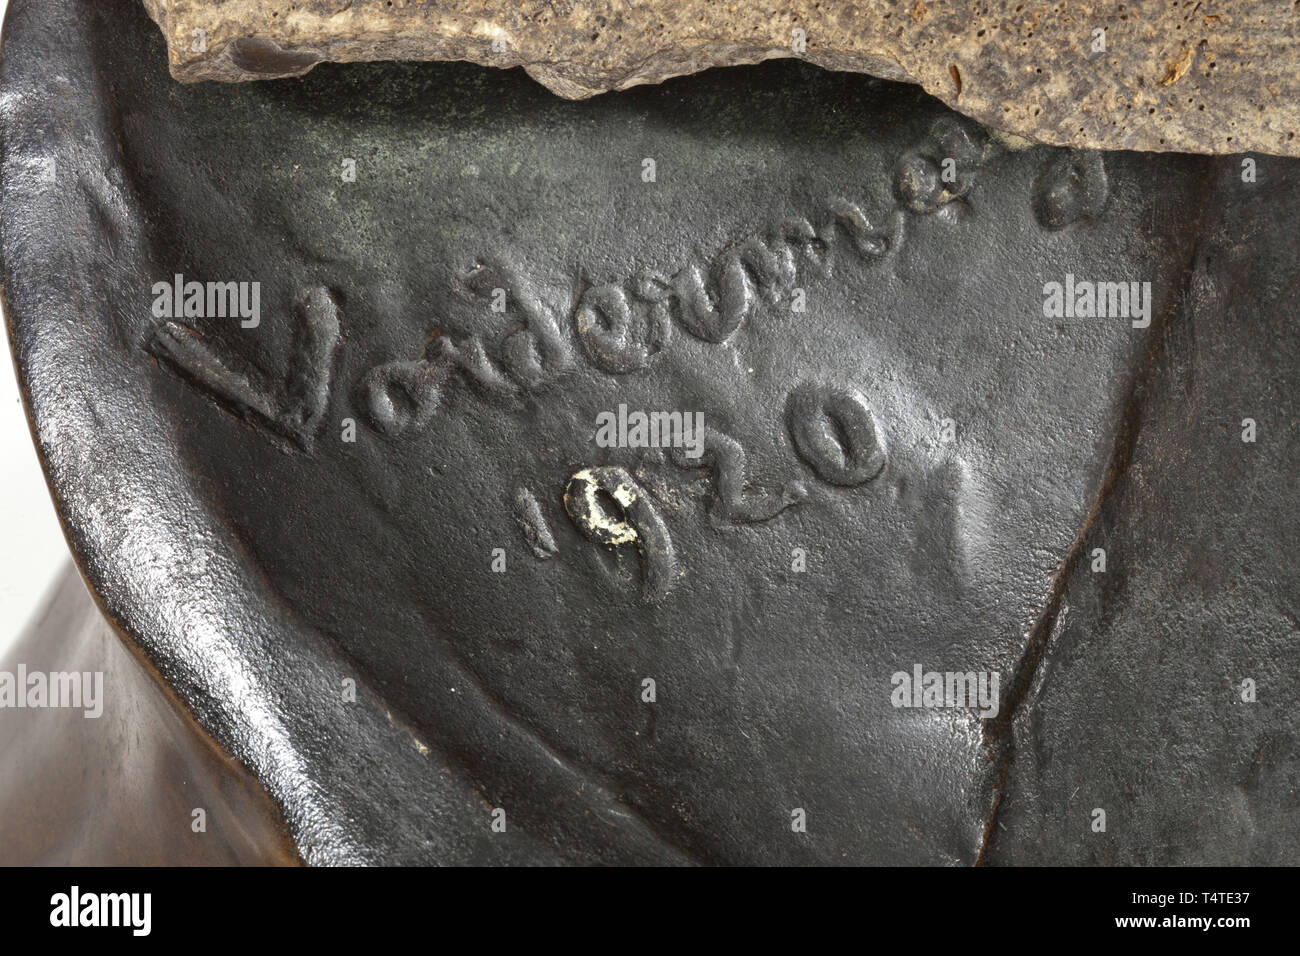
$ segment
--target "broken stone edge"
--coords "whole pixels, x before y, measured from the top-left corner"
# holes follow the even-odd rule
[[[1013,17],[1002,10],[982,19],[963,3],[931,12],[920,0],[909,11],[899,6],[896,34],[866,17],[877,10],[817,9],[826,27],[810,23],[797,5],[758,0],[733,21],[685,25],[682,8],[652,3],[615,14],[610,4],[576,2],[566,15],[545,18],[518,10],[487,21],[471,2],[449,2],[415,8],[360,3],[332,15],[325,4],[265,0],[261,3],[142,0],[167,41],[170,73],[181,82],[234,82],[302,76],[321,62],[462,60],[500,68],[520,67],[560,97],[579,99],[722,66],[755,64],[773,58],[797,57],[826,69],[870,74],[887,80],[915,83],[953,109],[999,131],[1049,145],[1084,149],[1233,154],[1256,152],[1300,157],[1300,45],[1251,5],[1240,15],[1202,17],[1179,26],[1182,10],[1161,8],[1159,0],[1136,0],[1120,20],[1105,2],[1063,24],[1033,19],[1027,40],[1012,43]],[[1094,22],[1109,24],[1115,56],[1088,49],[1088,28]],[[980,22],[979,36],[1006,26],[1004,41],[975,40],[970,34]],[[796,54],[789,38],[799,28],[807,34],[807,47]]]

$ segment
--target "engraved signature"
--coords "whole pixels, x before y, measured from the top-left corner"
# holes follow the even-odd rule
[[[438,332],[417,357],[397,359],[374,366],[361,376],[356,391],[365,421],[390,438],[426,427],[436,416],[446,388],[466,382],[488,397],[537,391],[564,379],[582,360],[606,374],[625,375],[645,369],[671,345],[676,328],[707,343],[725,344],[762,308],[792,296],[806,276],[832,277],[839,247],[859,262],[878,263],[901,247],[907,215],[925,215],[966,196],[994,146],[952,118],[937,120],[922,143],[900,156],[894,170],[895,206],[881,222],[872,222],[857,204],[837,196],[813,214],[783,219],[723,250],[709,262],[689,261],[671,274],[642,269],[624,280],[586,287],[567,320],[543,299],[516,259],[505,253],[484,256],[458,278],[459,290],[473,297],[497,297],[504,290],[518,320],[495,344],[479,333],[458,337]],[[328,409],[334,361],[341,339],[338,299],[326,288],[309,289],[297,304],[294,349],[286,382],[260,386],[222,360],[194,331],[172,320],[156,326],[145,347],[233,411],[310,451]],[[787,395],[784,421],[795,453],[816,478],[832,486],[856,487],[877,477],[886,465],[887,447],[866,398],[852,386],[804,381]],[[657,603],[669,593],[678,574],[672,538],[650,495],[620,466],[593,465],[573,473],[563,490],[564,510],[586,538],[606,548],[637,547],[644,567],[642,599]],[[734,437],[707,427],[700,458],[671,453],[674,465],[711,470],[717,488],[711,516],[725,524],[766,521],[807,498],[805,483],[793,479],[771,494],[746,494],[746,451]],[[1100,214],[1110,189],[1100,155],[1057,151],[1043,169],[1032,198],[1035,217],[1053,230]],[[533,492],[517,489],[512,506],[528,547],[541,560],[555,555],[559,549]]]

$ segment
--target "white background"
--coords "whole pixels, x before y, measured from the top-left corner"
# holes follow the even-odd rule
[[[20,400],[6,333],[0,336],[0,658],[4,655],[42,602],[59,571],[70,559],[36,455]],[[7,10],[8,0],[0,0],[0,16]]]
[[[8,338],[6,334],[2,339],[0,362],[0,528],[4,532],[0,537],[0,658],[4,654],[41,602],[57,573],[70,559],[36,455],[20,400],[10,355]]]

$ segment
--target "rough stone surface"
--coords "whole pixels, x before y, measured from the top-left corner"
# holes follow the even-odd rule
[[[554,97],[520,74],[460,64],[324,65],[297,82],[183,87],[170,80],[159,33],[133,0],[14,0],[0,66],[0,249],[11,340],[41,454],[79,563],[107,613],[219,742],[273,795],[306,862],[762,863],[1279,862],[1297,859],[1297,611],[1297,235],[1300,163],[1262,156],[1249,182],[1235,158],[1084,152],[1006,142],[910,86],[788,62],[719,71],[574,103]],[[598,445],[596,417],[619,408],[702,412],[706,453]],[[969,706],[896,708],[894,674],[925,670],[1000,674],[996,717]],[[158,312],[156,285],[179,274],[194,282],[260,282],[260,321]],[[1073,318],[1044,315],[1046,284],[1150,282],[1149,312]],[[508,813],[507,833],[491,833],[493,809]]]
[[[719,66],[798,56],[828,69],[858,71],[918,83],[949,106],[994,128],[1050,144],[1099,149],[1300,155],[1300,47],[1295,4],[1267,2],[1018,2],[1014,0],[917,0],[909,5],[888,0],[752,0],[742,3],[672,0],[626,3],[607,0],[536,0],[507,4],[467,0],[143,0],[167,39],[171,72],[178,80],[245,80],[302,74],[319,62],[399,59],[462,60],[503,67],[520,66],[561,96],[579,98]],[[803,31],[807,48],[795,52],[795,30]]]

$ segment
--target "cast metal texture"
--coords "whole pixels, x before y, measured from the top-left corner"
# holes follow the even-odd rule
[[[789,63],[718,72],[577,103],[559,100],[520,73],[446,64],[320,66],[303,79],[231,86],[176,85],[158,32],[134,0],[14,0],[0,77],[0,221],[9,329],[38,447],[78,562],[107,615],[149,658],[205,728],[268,788],[307,863],[1287,863],[1298,852],[1295,448],[1298,165],[1264,157],[1247,183],[1240,159],[1014,148],[911,87]],[[703,413],[704,453],[597,445],[596,419],[620,408]],[[893,675],[915,668],[1001,675],[996,717],[970,707],[897,707]],[[1046,317],[1048,282],[1150,282],[1149,316]],[[260,321],[159,312],[156,285],[184,281],[260,283]]]

